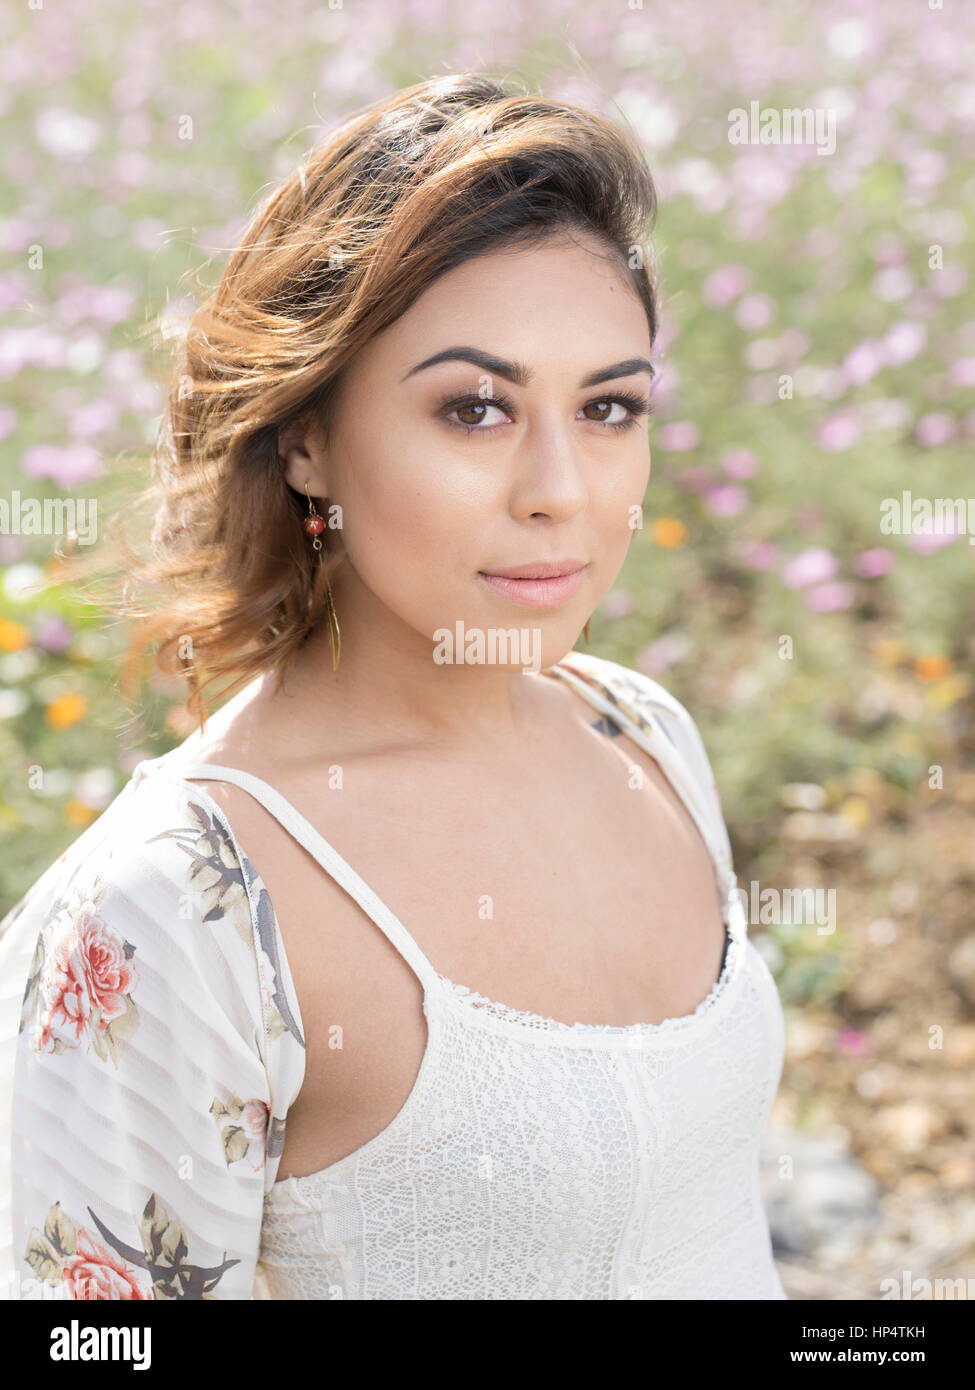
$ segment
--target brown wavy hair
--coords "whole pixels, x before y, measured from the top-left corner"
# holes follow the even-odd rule
[[[424,81],[363,109],[311,152],[257,210],[214,289],[190,318],[178,345],[152,458],[153,483],[136,501],[154,504],[150,560],[140,561],[121,536],[122,514],[113,517],[108,530],[122,545],[126,575],[121,602],[109,606],[136,625],[123,665],[123,688],[128,697],[153,642],[158,670],[187,680],[186,708],[205,724],[204,687],[217,677],[234,677],[225,695],[262,671],[276,667],[278,686],[290,659],[324,617],[326,584],[340,560],[334,553],[321,566],[302,526],[309,502],[287,485],[278,456],[278,431],[296,421],[315,420],[328,438],[329,413],[345,364],[374,336],[398,318],[444,272],[480,254],[574,230],[596,235],[627,274],[645,306],[652,344],[657,334],[657,303],[648,236],[656,217],[655,185],[634,137],[592,112],[516,90],[485,75],[461,74]],[[132,598],[139,586],[162,595],[154,609]]]

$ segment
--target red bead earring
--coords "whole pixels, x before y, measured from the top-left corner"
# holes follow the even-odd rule
[[[308,483],[306,480],[305,488],[310,510],[303,522],[304,531],[311,537],[314,549],[319,553],[319,563],[323,565],[326,552],[322,538],[325,527],[325,519],[318,514],[308,491]],[[326,604],[330,643],[332,655],[333,673],[337,668],[340,656],[340,632],[330,583],[326,583]]]

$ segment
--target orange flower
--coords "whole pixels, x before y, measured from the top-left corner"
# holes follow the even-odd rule
[[[74,798],[70,798],[65,804],[63,810],[64,818],[71,824],[83,828],[90,824],[100,813],[90,806]]]
[[[684,544],[688,534],[686,526],[679,519],[670,517],[660,517],[653,520],[651,527],[651,536],[654,543],[669,548],[678,548]]]
[[[30,642],[30,634],[27,628],[20,624],[0,617],[0,651],[12,652],[21,649]]]
[[[46,721],[53,729],[64,729],[81,719],[88,709],[87,699],[82,695],[75,693],[68,693],[57,698],[48,705],[45,712]]]
[[[914,671],[921,679],[929,682],[939,680],[950,671],[952,664],[950,659],[942,655],[935,654],[917,658],[914,663]]]

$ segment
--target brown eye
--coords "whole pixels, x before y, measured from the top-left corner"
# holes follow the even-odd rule
[[[448,424],[455,428],[466,430],[468,435],[490,433],[501,426],[503,419],[490,424],[485,424],[486,412],[493,409],[501,416],[505,414],[512,415],[514,408],[504,396],[498,396],[485,399],[473,396],[449,398],[441,402],[439,407]]]
[[[621,398],[610,398],[603,400],[590,402],[583,407],[584,411],[594,411],[602,412],[598,417],[588,416],[591,422],[606,425],[608,429],[618,430],[623,429],[636,422],[635,401],[632,405],[629,400]],[[609,417],[614,406],[619,406],[621,410],[621,416],[614,420]]]

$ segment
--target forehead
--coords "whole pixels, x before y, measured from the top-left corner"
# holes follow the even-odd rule
[[[463,342],[543,368],[546,360],[578,363],[582,368],[638,353],[649,357],[649,327],[641,298],[628,279],[627,269],[600,240],[575,233],[572,239],[550,239],[534,245],[520,245],[479,255],[448,271],[427,288],[400,317],[367,345],[360,355],[360,370],[397,370],[400,376],[418,361],[453,343]]]

